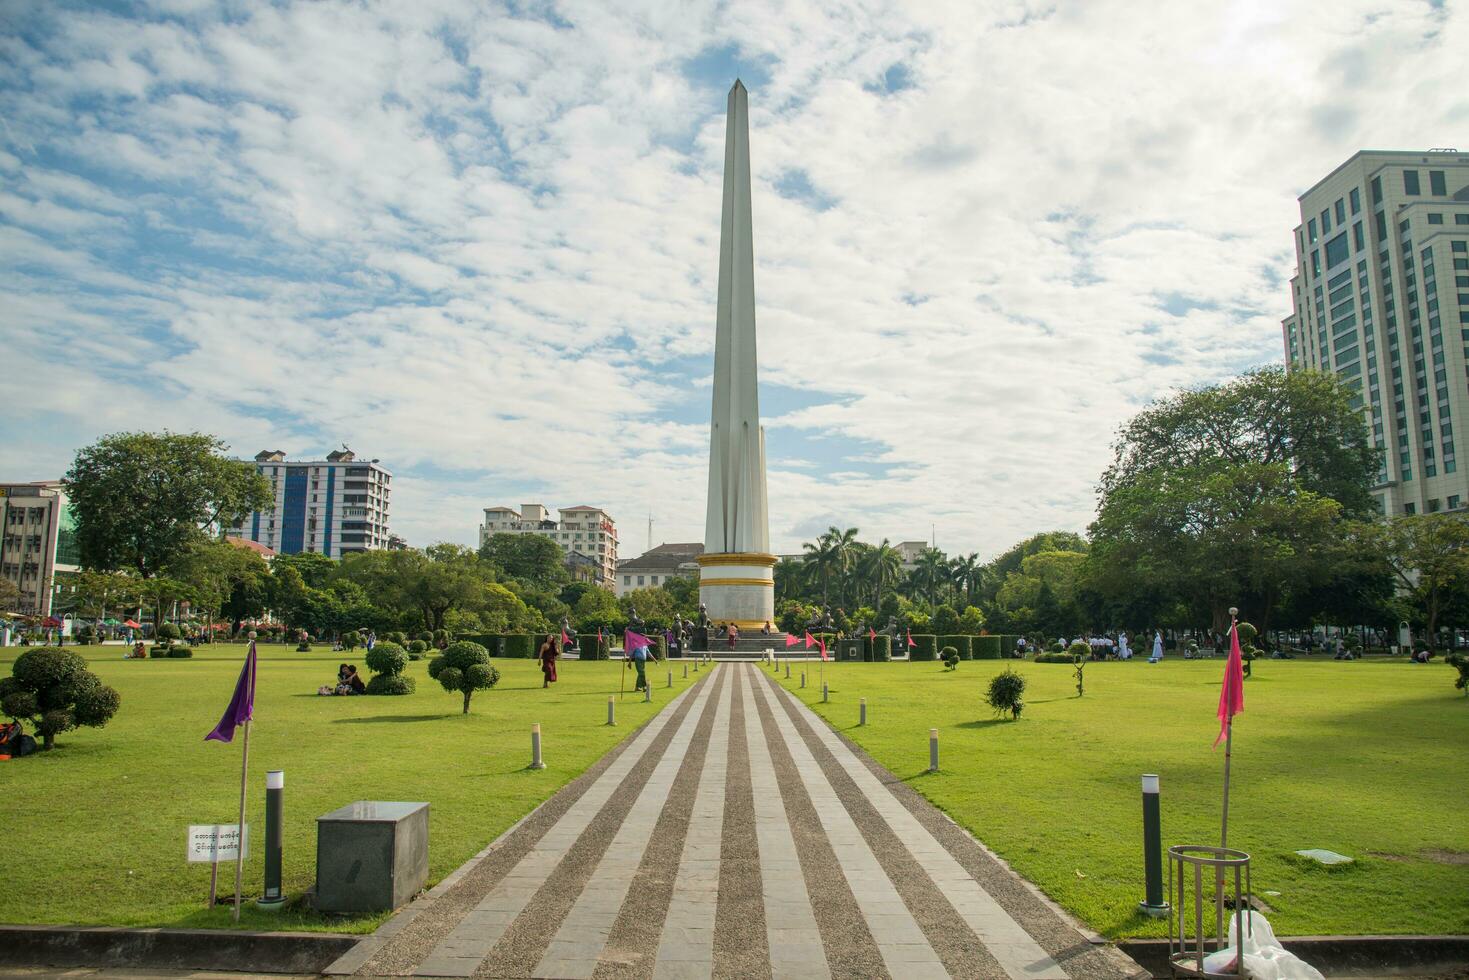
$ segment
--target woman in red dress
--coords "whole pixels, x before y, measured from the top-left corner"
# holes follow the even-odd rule
[[[546,639],[541,646],[538,655],[544,677],[543,688],[548,687],[550,683],[557,681],[556,663],[559,653],[556,637],[548,635]]]

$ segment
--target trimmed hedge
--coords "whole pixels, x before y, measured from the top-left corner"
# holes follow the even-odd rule
[[[1062,652],[1043,652],[1035,654],[1034,662],[1039,663],[1060,663],[1069,664],[1073,663],[1073,659],[1070,654]]]
[[[874,638],[868,638],[868,645],[872,652],[872,662],[888,662],[891,658],[890,637],[881,634]]]
[[[948,647],[955,647],[961,661],[967,661],[973,659],[971,641],[976,638],[963,634],[950,634],[937,636],[937,643],[939,648]]]
[[[608,660],[610,656],[610,638],[606,633],[602,634],[600,640],[597,633],[579,633],[577,637],[577,646],[580,659],[587,660]]]
[[[908,650],[910,660],[931,662],[937,660],[938,650],[938,637],[933,634],[916,634],[911,637],[916,645]],[[906,643],[906,639],[900,642]]]
[[[187,659],[192,658],[193,654],[191,649],[185,646],[173,646],[168,650],[167,657],[175,659]]]
[[[1001,658],[1013,658],[1015,654],[1017,641],[1022,637],[1018,634],[996,634],[1000,644],[1000,654]]]
[[[502,656],[509,658],[531,659],[536,655],[536,634],[507,634],[503,637]]]
[[[842,661],[859,661],[864,660],[864,645],[862,639],[851,638],[838,641],[837,648],[837,658]]]
[[[988,660],[1001,659],[1002,651],[1001,638],[998,634],[972,637],[972,658],[977,660],[982,659]]]

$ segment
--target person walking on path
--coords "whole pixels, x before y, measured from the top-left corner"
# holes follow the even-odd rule
[[[640,691],[647,687],[646,664],[651,655],[656,661],[656,654],[651,653],[651,644],[647,637],[632,631],[628,631],[628,639],[624,646],[630,645],[632,649],[627,654],[627,664],[635,668],[637,676],[635,690]]]
[[[557,674],[556,663],[559,656],[558,642],[554,636],[548,635],[538,651],[538,656],[543,674],[543,688],[548,688],[549,684],[557,680]]]

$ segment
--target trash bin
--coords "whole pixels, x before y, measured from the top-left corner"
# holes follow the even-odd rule
[[[422,802],[356,801],[318,818],[317,865],[315,908],[325,912],[356,913],[393,910],[412,900],[428,878],[429,803]]]

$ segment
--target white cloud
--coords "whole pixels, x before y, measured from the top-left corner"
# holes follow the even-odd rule
[[[723,91],[685,68],[736,49],[751,93],[761,377],[802,392],[801,407],[770,412],[772,536],[781,551],[832,521],[898,540],[938,533],[942,547],[993,553],[1035,529],[1085,526],[1115,426],[1157,393],[1278,358],[1297,194],[1359,148],[1440,146],[1469,115],[1460,87],[1466,16],[1447,5],[1216,3],[1153,7],[1143,22],[1128,2],[789,5],[562,2],[540,19],[449,1],[380,8],[336,1],[232,9],[180,0],[154,22],[32,7],[1,41],[0,329],[12,343],[0,393],[25,409],[0,421],[0,470],[18,479],[52,475],[81,444],[115,428],[208,428],[248,455],[267,444],[316,453],[345,441],[398,473],[393,525],[414,541],[473,540],[481,506],[527,499],[604,505],[623,522],[624,552],[642,547],[642,518],[652,509],[660,538],[699,539],[704,509],[706,367],[712,346],[723,138]],[[821,211],[774,189],[796,171],[822,199]]]

